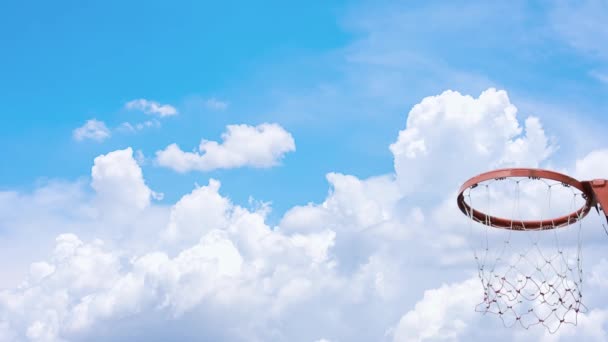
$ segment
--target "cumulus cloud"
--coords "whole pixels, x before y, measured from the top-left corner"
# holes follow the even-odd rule
[[[148,206],[153,193],[145,183],[141,169],[133,157],[133,151],[130,147],[124,150],[118,150],[95,158],[91,173],[92,179],[91,186],[96,192],[98,197],[103,203],[126,210],[137,209],[141,210]]]
[[[534,117],[527,118],[523,128],[517,118],[517,109],[510,101],[507,92],[490,88],[476,98],[453,91],[446,91],[439,95],[426,97],[409,112],[405,129],[399,132],[398,140],[389,146],[394,156],[395,171],[402,189],[407,192],[426,191],[425,183],[432,179],[435,189],[442,191],[455,187],[463,180],[462,175],[472,175],[480,173],[489,168],[521,166],[535,167],[548,158],[556,148],[546,136],[539,120]]]
[[[578,179],[582,180],[603,179],[608,175],[608,149],[602,149],[600,150],[596,150],[591,152],[582,158],[576,161],[575,175]]]
[[[576,326],[569,324],[563,325],[554,334],[542,329],[524,329],[514,328],[506,329],[499,318],[493,315],[482,315],[471,308],[482,301],[479,290],[481,284],[477,277],[450,284],[444,284],[437,288],[425,291],[422,299],[415,304],[414,308],[401,317],[396,327],[389,329],[389,333],[395,342],[417,341],[459,341],[463,340],[524,341],[604,341],[608,335],[606,331],[606,324],[608,320],[608,311],[600,309],[596,309],[578,315],[578,322]]]
[[[104,122],[94,119],[89,119],[84,125],[73,130],[73,138],[78,141],[88,140],[86,139],[94,140],[100,142],[110,137],[111,135],[110,131],[107,127]]]
[[[286,153],[295,151],[295,143],[292,135],[279,125],[265,123],[257,126],[241,125],[227,125],[227,131],[222,134],[222,142],[220,143],[214,141],[202,140],[199,146],[199,152],[183,152],[177,144],[171,144],[164,149],[156,152],[156,159],[159,165],[170,168],[178,172],[199,171],[206,171],[217,169],[233,168],[247,166],[259,168],[267,168],[277,165]]]
[[[404,341],[445,340],[459,340],[460,334],[464,332],[471,317],[476,314],[471,308],[480,302],[479,279],[474,278],[464,282],[451,285],[444,285],[439,288],[425,291],[423,298],[415,305],[414,309],[406,313],[401,319],[395,331],[394,341]]]
[[[146,114],[157,115],[162,118],[163,117],[173,116],[179,114],[176,108],[168,104],[161,104],[157,102],[150,100],[145,99],[141,99],[137,99],[130,101],[125,104],[125,108],[129,110],[135,110],[143,112]]]
[[[333,230],[350,232],[367,230],[374,234],[386,234],[391,238],[403,237],[407,232],[397,226],[400,216],[396,214],[395,210],[398,200],[402,197],[393,177],[389,175],[373,177],[363,180],[353,176],[336,173],[329,173],[326,177],[331,187],[331,192],[324,202],[318,205],[310,204],[303,206],[295,206],[285,213],[280,224],[282,230],[296,232],[307,232],[323,230],[330,226]]]
[[[31,226],[64,226],[63,233],[57,234],[50,255],[32,260],[21,283],[0,291],[0,339],[44,341],[188,339],[246,341],[330,341],[513,340],[551,339],[542,329],[521,332],[504,329],[498,320],[473,311],[483,293],[478,279],[467,279],[474,271],[474,261],[466,245],[465,220],[454,206],[454,190],[473,173],[502,165],[545,165],[556,148],[537,118],[519,118],[505,91],[490,89],[475,98],[450,91],[425,99],[411,110],[405,127],[391,146],[395,161],[395,172],[363,179],[334,171],[326,175],[330,190],[321,203],[307,203],[291,208],[274,224],[268,217],[269,207],[245,208],[221,193],[221,181],[210,179],[207,185],[198,186],[169,206],[151,202],[154,193],[148,186],[130,148],[110,152],[95,158],[91,172],[91,194],[85,195],[62,184],[59,191],[26,195],[15,192],[0,192],[0,221],[15,231],[31,231]],[[179,170],[272,165],[287,152],[296,149],[292,136],[278,125],[229,126],[222,143],[203,141],[200,153],[179,152],[171,164]],[[561,339],[602,339],[607,317],[600,299],[588,314],[581,317],[581,327],[563,331]],[[583,172],[603,166],[601,150],[565,167]],[[594,265],[590,291],[598,292],[607,283],[601,276],[605,265]],[[23,212],[38,212],[45,218],[38,222],[35,215],[17,215]],[[124,234],[105,234],[117,227]],[[158,162],[167,149],[157,153]]]
[[[109,320],[135,316],[147,312],[155,312],[166,319],[179,318],[198,307],[210,306],[210,310],[226,310],[238,316],[246,315],[251,319],[277,319],[282,312],[314,294],[327,285],[313,283],[310,279],[320,279],[319,274],[331,275],[332,262],[328,252],[336,235],[329,230],[319,233],[286,235],[275,232],[264,223],[264,213],[249,211],[219,198],[229,209],[219,224],[207,225],[204,217],[194,223],[183,218],[195,215],[201,208],[180,204],[181,220],[173,220],[169,229],[192,229],[187,225],[202,224],[197,237],[190,240],[188,245],[172,256],[166,251],[152,249],[139,255],[124,255],[124,251],[113,249],[100,240],[86,242],[73,234],[63,234],[57,237],[51,260],[32,264],[30,275],[20,287],[0,292],[0,311],[3,317],[11,316],[9,321],[2,326],[4,335],[15,330],[20,338],[34,340],[52,340],[94,337],[95,326]],[[231,332],[232,339],[251,340],[250,336],[239,336],[238,329]],[[207,191],[215,194],[220,185],[212,181]],[[109,156],[118,159],[123,152]],[[262,311],[268,312],[260,317]]]
[[[197,236],[204,232],[225,227],[228,223],[227,216],[232,209],[229,200],[223,197],[219,194],[220,182],[213,179],[209,181],[209,185],[195,189],[191,193],[184,196],[172,207],[170,221],[166,229],[163,233],[164,237],[172,241],[190,239]]]

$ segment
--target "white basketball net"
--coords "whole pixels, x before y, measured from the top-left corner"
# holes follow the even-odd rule
[[[576,325],[579,312],[585,312],[586,308],[582,302],[582,287],[581,220],[564,227],[546,230],[528,226],[522,231],[490,227],[489,216],[485,224],[477,223],[470,216],[471,245],[478,268],[478,275],[484,290],[483,302],[476,306],[476,310],[485,314],[498,315],[506,327],[518,325],[526,329],[538,325],[544,326],[550,333],[554,333],[564,324]],[[550,180],[526,178],[505,178],[482,182],[464,192],[465,201],[473,208],[491,216],[506,218],[518,221],[541,220],[561,216],[575,211],[585,204],[584,196],[578,189]]]

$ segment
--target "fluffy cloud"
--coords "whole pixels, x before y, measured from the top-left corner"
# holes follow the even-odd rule
[[[229,212],[232,208],[228,199],[223,197],[219,194],[220,182],[214,180],[210,180],[209,185],[195,189],[192,193],[185,195],[175,204],[171,210],[171,216],[169,224],[163,234],[165,238],[171,241],[185,240],[189,240],[203,233],[214,229],[225,228],[228,223],[227,216]]]
[[[424,98],[421,103],[414,106],[408,115],[406,128],[400,132],[397,141],[389,146],[394,156],[396,174],[403,191],[425,193],[434,189],[441,191],[454,188],[464,179],[463,175],[474,175],[491,168],[521,166],[536,167],[550,156],[555,149],[546,136],[538,118],[531,117],[525,120],[525,126],[521,127],[517,119],[517,108],[510,102],[506,92],[489,88],[476,98],[453,91],[446,91],[439,95]],[[430,179],[434,183],[432,189],[426,186]]]
[[[73,138],[78,141],[82,141],[87,139],[94,140],[100,142],[110,137],[111,135],[110,131],[107,127],[104,122],[95,119],[91,119],[86,122],[83,126],[74,129],[73,134]]]
[[[604,149],[590,152],[589,154],[580,159],[576,161],[575,175],[578,179],[582,180],[603,179],[607,177],[608,173],[608,163],[605,162],[608,160],[608,150]]]
[[[461,280],[474,273],[474,262],[466,244],[465,219],[454,206],[454,190],[472,173],[503,165],[545,165],[555,147],[536,118],[518,119],[516,109],[504,91],[489,89],[476,98],[450,91],[423,100],[411,110],[406,126],[392,146],[396,172],[364,179],[335,172],[326,174],[331,189],[323,202],[305,204],[288,209],[276,226],[268,222],[269,207],[243,208],[221,193],[221,182],[212,179],[167,207],[150,201],[154,193],[148,186],[130,148],[97,156],[91,171],[91,192],[83,194],[85,185],[58,185],[66,191],[40,191],[30,195],[0,191],[0,222],[6,222],[11,230],[32,232],[31,226],[61,227],[50,256],[33,260],[22,283],[0,291],[0,338],[31,341],[151,339],[262,341],[476,340],[536,340],[553,338],[540,328],[523,333],[504,329],[499,321],[473,311],[483,293],[478,278]],[[200,154],[177,151],[178,159],[168,163],[181,171],[222,167],[273,165],[284,153],[296,149],[292,136],[277,125],[229,126],[221,144],[203,141]],[[596,299],[590,312],[581,316],[580,327],[564,330],[559,337],[566,339],[602,339],[607,318],[598,294],[607,282],[601,276],[606,265],[592,266],[591,297]],[[581,173],[604,166],[600,150],[567,167]],[[31,243],[25,238],[19,248],[26,250]],[[41,214],[41,222],[33,215],[17,215],[24,212]],[[167,149],[157,154],[159,163]],[[107,234],[118,228],[122,234]]]
[[[414,308],[403,315],[395,328],[389,330],[394,342],[417,341],[459,341],[463,340],[528,341],[605,341],[608,335],[605,327],[608,320],[608,314],[606,310],[596,309],[578,315],[578,322],[577,326],[569,324],[563,325],[553,334],[543,329],[532,329],[505,328],[500,319],[493,315],[483,315],[471,309],[482,301],[479,293],[480,281],[476,277],[463,281],[445,285],[425,291],[422,299],[415,304]]]
[[[141,210],[148,206],[153,193],[146,185],[144,181],[141,169],[137,163],[133,158],[133,151],[130,147],[128,149],[115,151],[95,158],[91,173],[92,179],[91,186],[96,192],[100,200],[109,205],[122,208],[123,210],[132,208]]]
[[[401,197],[398,187],[393,176],[388,175],[375,177],[363,180],[353,176],[334,173],[328,173],[327,179],[331,187],[331,192],[323,203],[293,207],[285,213],[279,225],[282,230],[289,232],[312,232],[330,229],[348,234],[359,233],[358,243],[364,244],[371,236],[379,236],[392,239],[403,239],[408,233],[407,229],[403,229],[402,224],[412,218],[409,213],[402,214],[397,212],[397,205]],[[346,254],[351,246],[344,246]],[[418,216],[413,220],[424,220]]]
[[[178,113],[176,108],[168,104],[161,104],[157,102],[150,100],[145,99],[137,99],[130,101],[125,104],[125,108],[129,110],[135,110],[143,112],[146,114],[157,115],[161,117],[165,117],[177,115]]]
[[[156,152],[157,161],[159,165],[170,168],[178,172],[186,172],[194,170],[205,171],[216,169],[241,167],[246,166],[265,168],[275,166],[285,154],[295,150],[295,143],[291,134],[277,124],[265,124],[256,126],[240,125],[229,125],[226,132],[222,134],[222,143],[206,140],[202,140],[199,146],[199,152],[183,152],[177,144],[171,144],[163,150]]]
[[[179,318],[198,307],[209,305],[214,310],[232,311],[236,315],[252,316],[248,320],[278,319],[282,312],[305,299],[316,294],[328,285],[312,283],[311,279],[321,279],[319,274],[331,277],[332,262],[328,252],[336,235],[329,230],[315,234],[304,235],[300,234],[286,235],[275,232],[264,223],[264,212],[252,212],[232,204],[225,199],[217,199],[229,208],[221,224],[205,229],[205,218],[200,218],[203,225],[197,234],[199,241],[178,250],[174,257],[165,251],[152,249],[139,255],[129,255],[123,250],[112,248],[100,240],[85,242],[73,234],[63,234],[57,237],[55,250],[50,260],[32,264],[29,277],[19,288],[0,292],[0,312],[8,321],[2,325],[2,334],[16,333],[19,339],[42,340],[76,339],[90,337],[95,326],[109,320],[132,317],[148,312],[155,312],[166,319]],[[183,214],[180,220],[172,221],[170,227],[179,230],[196,222],[189,222],[183,217],[192,217],[201,208],[184,206],[182,201],[177,209]],[[213,181],[206,191],[216,195],[220,185]],[[251,340],[234,329],[232,339]],[[265,316],[259,314],[267,309]]]
[[[471,317],[477,314],[472,308],[480,302],[479,285],[479,279],[474,278],[464,282],[451,285],[444,285],[437,289],[425,291],[423,299],[416,304],[413,310],[406,313],[401,319],[395,331],[394,340],[399,341],[448,340],[459,340],[460,333],[464,332]]]

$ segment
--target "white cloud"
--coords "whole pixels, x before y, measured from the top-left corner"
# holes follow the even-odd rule
[[[395,234],[390,237],[395,238],[405,233],[402,229],[393,230],[391,225],[396,219],[394,210],[397,202],[401,197],[399,190],[392,176],[382,176],[361,180],[353,176],[334,173],[328,173],[327,178],[332,190],[324,202],[319,205],[310,204],[306,206],[296,206],[286,212],[280,224],[281,228],[287,231],[300,232],[318,231],[329,228],[339,231],[355,232],[370,229],[374,233]]]
[[[545,333],[540,340],[544,342],[555,341],[606,341],[608,338],[608,332],[605,330],[606,322],[608,322],[608,311],[604,310],[593,310],[586,314],[580,315],[578,326],[565,326],[553,335]]]
[[[460,340],[460,335],[466,330],[468,322],[473,316],[478,314],[472,308],[481,301],[480,294],[480,282],[476,277],[464,282],[451,285],[444,285],[439,288],[425,291],[423,299],[416,304],[414,309],[406,313],[401,319],[394,333],[394,341],[411,341],[444,340],[455,341]]]
[[[157,116],[164,117],[173,116],[179,114],[176,108],[168,104],[161,104],[157,102],[150,100],[145,99],[141,99],[137,99],[130,101],[125,104],[125,108],[129,110],[135,110],[144,112],[146,114],[159,115]]]
[[[479,278],[475,277],[464,281],[448,284],[444,284],[437,288],[425,291],[422,299],[415,304],[414,308],[401,317],[397,326],[388,330],[394,341],[470,341],[475,340],[516,341],[605,341],[608,335],[605,329],[608,319],[608,311],[595,309],[587,313],[579,313],[577,325],[567,324],[563,325],[553,334],[543,329],[535,329],[505,328],[499,318],[493,315],[483,315],[471,309],[482,301],[481,284]]]
[[[133,255],[112,247],[100,240],[86,242],[73,234],[63,234],[57,237],[55,250],[50,260],[33,264],[30,276],[20,287],[0,292],[0,313],[9,319],[0,332],[7,334],[15,329],[31,340],[85,339],[95,336],[96,326],[115,319],[124,319],[148,313],[175,320],[198,308],[209,307],[211,315],[216,310],[225,310],[236,316],[260,322],[277,317],[284,311],[316,293],[325,285],[312,283],[311,279],[319,279],[319,274],[331,275],[331,261],[328,252],[336,235],[328,231],[317,234],[289,236],[274,232],[265,224],[262,213],[252,212],[232,204],[221,198],[228,209],[222,222],[211,227],[204,222],[209,218],[194,216],[201,208],[194,206],[175,205],[182,212],[181,219],[171,223],[179,232],[196,223],[209,228],[200,230],[197,238],[192,237],[186,245],[173,254],[150,247],[148,252]],[[237,328],[230,339],[253,340],[249,335],[240,337]],[[206,192],[217,194],[219,184],[212,182]],[[107,155],[117,158],[114,152]],[[139,336],[147,336],[143,330]]]
[[[600,150],[595,150],[580,159],[576,160],[576,164],[575,173],[573,176],[577,177],[577,179],[582,180],[603,179],[607,178],[608,172],[608,149],[604,149]]]
[[[92,179],[91,186],[96,192],[99,199],[104,203],[112,207],[121,208],[122,211],[136,209],[140,210],[145,208],[149,205],[152,192],[147,186],[144,181],[141,169],[133,157],[133,149],[127,148],[96,157],[91,171]]]
[[[100,142],[110,137],[111,135],[110,131],[107,127],[104,122],[94,119],[89,119],[84,125],[73,130],[73,138],[78,141],[82,141],[87,139],[94,140]]]
[[[0,340],[3,341],[13,341],[17,340],[17,334],[10,327],[8,323],[4,321],[0,321]]]
[[[445,91],[441,95],[426,97],[410,111],[405,129],[399,132],[398,140],[389,147],[395,157],[394,161],[397,178],[403,190],[407,192],[415,192],[425,188],[425,183],[432,179],[435,189],[445,192],[458,186],[463,179],[463,175],[472,175],[480,173],[490,168],[521,166],[536,167],[550,156],[555,148],[545,134],[539,120],[533,117],[527,118],[523,129],[517,119],[517,109],[510,101],[506,92],[491,89],[485,91],[477,98],[451,91]]]
[[[219,100],[215,98],[210,98],[205,101],[205,106],[210,109],[215,110],[221,111],[227,109],[229,105],[229,103],[224,101]]]
[[[129,133],[134,133],[142,130],[148,128],[160,128],[161,124],[159,120],[153,119],[155,120],[149,120],[142,122],[132,124],[129,122],[124,122],[118,126],[118,130]]]
[[[543,329],[520,332],[504,329],[498,320],[474,312],[482,293],[478,279],[460,280],[473,272],[475,264],[466,245],[465,219],[454,207],[454,190],[472,173],[503,165],[545,165],[555,145],[546,136],[539,119],[530,118],[520,121],[505,92],[489,89],[477,99],[451,91],[424,100],[412,109],[406,125],[391,148],[395,157],[396,172],[364,179],[335,172],[326,174],[331,189],[323,202],[291,207],[274,227],[269,222],[267,204],[248,210],[220,193],[220,182],[213,179],[166,206],[151,202],[152,193],[129,148],[96,157],[91,172],[91,193],[83,185],[59,184],[52,189],[42,188],[32,194],[0,191],[0,221],[13,232],[24,232],[20,240],[0,241],[1,251],[18,262],[28,261],[23,282],[0,291],[0,339],[8,336],[17,340],[54,340],[187,339],[195,336],[203,340],[253,341],[324,340],[340,341],[413,340],[538,340],[546,337]],[[221,144],[203,141],[202,154],[180,152],[181,171],[202,168],[201,164],[226,167],[273,165],[283,154],[296,148],[291,135],[277,125],[229,126]],[[581,327],[563,331],[563,338],[603,338],[606,320],[604,300],[588,303],[597,308],[581,318]],[[576,163],[577,173],[597,169],[604,152],[598,150]],[[48,239],[47,229],[57,236],[50,256],[32,249],[34,237]],[[589,297],[605,284],[597,258],[588,258],[589,268],[595,270]],[[5,246],[22,252],[16,255]],[[474,165],[462,165],[465,158]]]
[[[135,161],[136,159],[137,164],[141,166],[146,164],[146,157],[143,152],[144,151],[138,150],[136,150],[134,156]]]
[[[228,200],[219,194],[220,182],[211,179],[208,186],[204,186],[196,189],[191,193],[184,196],[172,207],[170,221],[165,232],[163,232],[163,236],[171,241],[182,240],[191,240],[204,233],[216,229],[225,228],[228,223],[227,216],[232,209]]]
[[[222,143],[206,140],[202,140],[199,146],[199,152],[183,152],[177,144],[171,144],[164,149],[156,152],[157,161],[159,165],[170,168],[179,172],[186,172],[195,170],[204,171],[249,166],[259,168],[267,168],[277,165],[286,153],[295,151],[295,143],[291,134],[277,124],[264,123],[257,126],[239,125],[229,125],[226,132],[222,134]]]

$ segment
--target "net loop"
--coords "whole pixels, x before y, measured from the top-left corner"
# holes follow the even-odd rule
[[[578,324],[578,314],[588,311],[582,300],[582,274],[581,233],[582,221],[575,215],[565,223],[551,221],[556,212],[572,212],[583,216],[587,213],[585,193],[566,183],[531,176],[527,177],[498,177],[473,184],[463,192],[471,234],[469,241],[476,241],[472,247],[480,281],[483,288],[483,301],[476,306],[476,311],[486,314],[498,316],[506,327],[519,326],[526,329],[539,325],[554,334],[563,324]],[[492,219],[497,217],[511,217],[511,225],[500,229],[494,229]],[[543,225],[531,226],[522,223],[530,221],[530,217],[539,218]],[[483,217],[475,217],[479,213],[486,213]],[[606,235],[608,230],[604,225]]]

